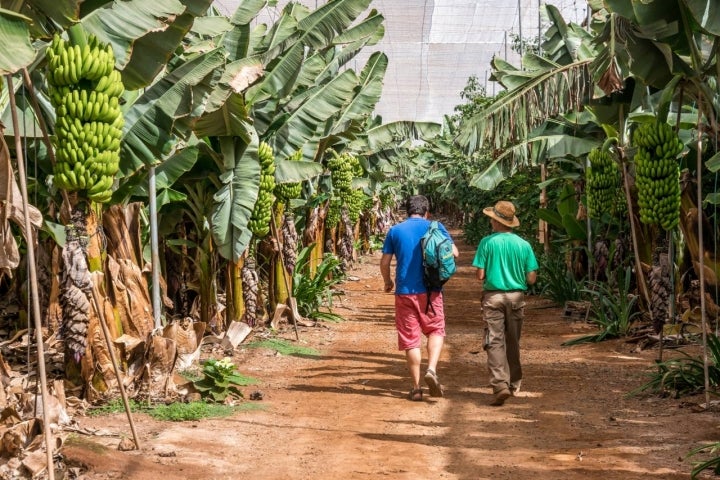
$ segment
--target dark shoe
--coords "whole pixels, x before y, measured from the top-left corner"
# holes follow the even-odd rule
[[[511,393],[509,389],[503,389],[496,393],[495,396],[494,400],[489,404],[492,406],[501,406],[504,404],[505,400],[511,396]]]
[[[438,377],[436,373],[432,370],[428,369],[424,377],[425,381],[429,388],[430,395],[434,397],[443,397],[444,393]]]
[[[419,389],[413,389],[410,391],[408,396],[409,400],[414,401],[422,401],[423,399],[422,388],[417,388]]]

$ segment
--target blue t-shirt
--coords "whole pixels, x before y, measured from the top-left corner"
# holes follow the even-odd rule
[[[425,293],[427,289],[423,282],[422,250],[420,243],[422,237],[427,231],[432,221],[418,217],[410,217],[404,221],[391,227],[386,236],[382,250],[383,254],[391,254],[395,256],[396,260],[395,294],[412,294]],[[438,221],[439,228],[448,239],[452,240],[444,225]]]

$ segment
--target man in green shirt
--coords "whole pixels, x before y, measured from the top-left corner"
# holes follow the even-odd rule
[[[477,267],[476,277],[482,283],[483,295],[482,303],[484,319],[487,325],[485,345],[488,357],[487,361],[494,398],[490,405],[499,406],[504,405],[505,400],[519,391],[522,378],[522,370],[520,360],[519,344],[524,316],[524,293],[528,286],[535,283],[538,264],[532,248],[528,242],[513,232],[520,223],[515,214],[515,206],[509,201],[498,201],[494,207],[488,207],[483,210],[484,214],[490,217],[493,233],[480,241],[472,266]]]

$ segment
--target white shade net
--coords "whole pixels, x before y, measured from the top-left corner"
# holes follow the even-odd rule
[[[405,120],[442,122],[443,115],[452,114],[454,107],[462,102],[460,95],[470,76],[476,76],[489,95],[496,93],[501,87],[487,80],[490,74],[490,62],[493,56],[499,56],[519,66],[519,54],[512,49],[513,36],[531,40],[535,43],[541,29],[539,11],[541,2],[537,0],[374,0],[370,6],[385,16],[385,36],[379,44],[368,48],[349,65],[358,72],[373,51],[382,51],[390,58],[382,95],[376,111],[386,122]],[[585,0],[553,0],[545,2],[558,8],[567,22],[582,23],[587,14]],[[273,22],[287,1],[279,1],[277,6],[265,8],[258,21]],[[232,14],[239,4],[239,0],[219,0],[214,3],[223,13]],[[303,0],[299,2],[312,8],[316,8],[327,2],[321,0]]]

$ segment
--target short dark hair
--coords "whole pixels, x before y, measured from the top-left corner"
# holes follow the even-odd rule
[[[408,216],[415,215],[419,215],[424,216],[429,210],[429,201],[425,196],[421,195],[415,195],[408,198],[406,202],[406,211]]]

